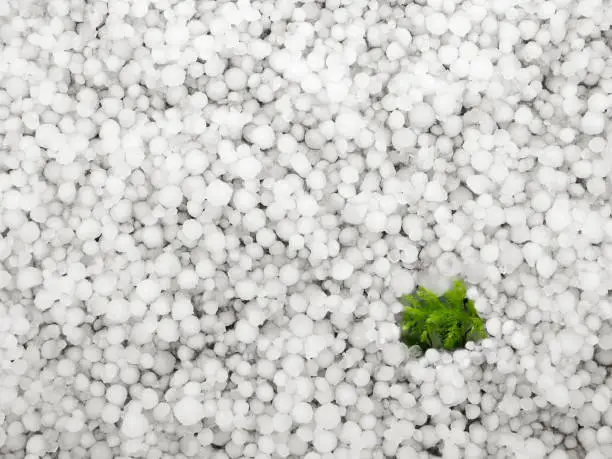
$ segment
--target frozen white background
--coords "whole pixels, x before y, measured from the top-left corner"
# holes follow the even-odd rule
[[[612,6],[609,0],[328,1],[2,0],[0,6],[0,452],[1,459],[182,459],[271,458],[338,459],[431,458],[603,459],[612,457],[612,326],[612,227],[611,208]],[[478,309],[487,320],[488,339],[453,353],[429,351],[422,357],[399,343],[397,296],[421,284],[442,291],[454,277],[464,278]]]

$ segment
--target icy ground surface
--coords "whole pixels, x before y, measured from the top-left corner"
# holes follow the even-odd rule
[[[612,306],[609,295],[612,288],[612,65],[611,0],[429,0],[225,1],[163,0],[1,0],[0,11],[0,453],[1,459],[225,459],[229,458],[380,459],[489,459],[612,459]],[[465,278],[477,308],[486,319],[490,338],[455,353],[428,352],[421,357],[398,342],[396,297],[420,284],[443,290],[454,277]]]

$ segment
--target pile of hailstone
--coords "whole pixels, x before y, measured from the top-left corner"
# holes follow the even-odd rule
[[[612,457],[612,204],[612,5],[609,0],[236,0],[4,0],[0,2],[0,458],[5,459],[277,459],[427,459],[603,459]],[[421,355],[400,343],[397,298],[421,284],[443,292],[453,278],[465,279],[480,314],[487,319],[488,339],[452,353],[430,350]]]

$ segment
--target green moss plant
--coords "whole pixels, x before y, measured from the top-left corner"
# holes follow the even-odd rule
[[[418,287],[414,294],[404,295],[398,299],[405,307],[403,312],[401,329],[403,342],[408,346],[419,346],[424,351],[429,348],[444,349],[449,351],[464,347],[467,342],[486,338],[484,320],[480,318],[474,306],[474,302],[466,297],[466,287],[463,281],[457,280],[450,289],[440,297],[423,287]]]

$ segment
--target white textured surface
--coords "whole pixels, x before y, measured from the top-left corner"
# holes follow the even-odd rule
[[[609,0],[499,1],[327,1],[78,0],[4,0],[0,2],[0,455],[1,459],[226,458],[383,459],[468,458],[599,459],[612,457],[612,326],[612,206],[612,96],[611,5]],[[490,339],[451,354],[430,350],[421,357],[399,343],[397,296],[421,284],[441,293],[454,277],[465,278],[478,310],[486,317]]]

